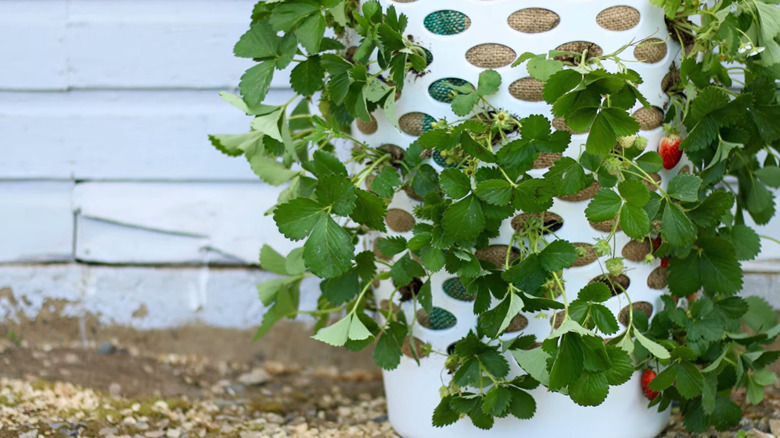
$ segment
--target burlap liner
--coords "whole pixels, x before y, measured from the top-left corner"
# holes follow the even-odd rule
[[[405,150],[397,145],[392,144],[384,144],[378,148],[385,151],[391,156],[393,161],[400,161],[404,159],[405,155]]]
[[[524,77],[512,83],[509,88],[509,91],[512,96],[519,100],[530,102],[540,102],[544,101],[543,92],[544,83],[532,77]]]
[[[652,316],[653,312],[653,306],[650,302],[640,301],[638,302],[632,303],[631,307],[632,307],[635,314],[640,312],[645,314],[649,320]],[[619,312],[618,316],[618,320],[623,326],[628,326],[629,320],[629,315],[630,307],[627,305]]]
[[[596,180],[590,186],[577,193],[573,195],[567,195],[558,197],[558,199],[570,202],[580,202],[592,199],[596,194],[601,187]]]
[[[601,222],[590,222],[591,227],[595,230],[608,233],[612,231],[612,228],[615,222],[615,219]],[[622,230],[621,226],[618,224],[617,228],[618,232]]]
[[[662,89],[665,93],[669,93],[673,89],[681,82],[681,74],[679,68],[678,70],[676,66],[673,62],[670,67],[669,71],[662,80],[661,85]]]
[[[456,277],[454,277],[444,281],[442,287],[445,293],[452,298],[461,301],[470,302],[475,300],[475,296],[469,294],[466,288],[462,283],[460,279]]]
[[[410,112],[400,117],[399,124],[400,129],[405,133],[414,136],[418,136],[430,129],[430,124],[435,121],[432,116],[419,112]]]
[[[691,173],[691,169],[689,165],[685,165],[680,169],[679,173],[684,174],[689,174]]]
[[[370,122],[366,122],[360,119],[356,119],[356,126],[360,132],[366,135],[370,135],[376,133],[378,129],[378,124],[374,116],[372,114]]]
[[[661,126],[664,119],[664,111],[655,106],[648,109],[648,108],[643,107],[633,113],[632,117],[633,117],[641,124],[641,130],[652,130]]]
[[[508,18],[508,23],[510,27],[520,32],[527,33],[540,33],[552,30],[560,23],[560,16],[556,13],[550,10],[541,8],[526,8],[512,13]]]
[[[444,309],[435,306],[432,310],[431,314],[429,314],[423,309],[418,310],[417,317],[418,322],[424,327],[433,330],[444,330],[455,326],[457,319],[452,313]]]
[[[446,36],[458,34],[463,32],[470,27],[471,21],[469,17],[461,12],[452,10],[440,10],[430,13],[424,20],[424,25],[426,29],[435,34]]]
[[[423,358],[428,356],[430,352],[423,352],[423,348],[426,343],[416,337],[414,339],[415,347],[415,351],[417,355],[417,358]],[[402,353],[406,356],[413,359],[416,357],[412,349],[410,341],[408,335],[404,340],[401,349]]]
[[[397,305],[386,299],[383,299],[380,303],[380,308],[383,312],[384,314],[397,312],[400,308]]]
[[[468,84],[468,82],[462,79],[456,78],[444,78],[436,81],[431,84],[428,89],[429,95],[434,99],[440,102],[447,103],[451,103],[453,99],[453,88]]]
[[[616,296],[623,293],[629,288],[631,281],[626,275],[622,274],[615,276],[604,274],[593,278],[588,284],[600,282],[606,285],[610,290],[612,296]]]
[[[508,333],[515,333],[520,331],[524,329],[528,326],[528,319],[524,316],[518,313],[511,321],[505,332]]]
[[[504,263],[506,259],[508,246],[506,245],[492,245],[476,251],[475,255],[477,259],[487,261],[491,263],[501,270],[504,266]],[[510,263],[521,255],[517,248],[512,248],[509,258]]]
[[[399,233],[411,231],[416,222],[415,218],[409,213],[400,209],[394,208],[388,210],[385,219],[385,221],[390,229]]]
[[[573,133],[573,132],[570,127],[566,124],[565,119],[561,117],[555,117],[552,122],[552,126],[557,130],[566,131]]]
[[[662,290],[667,287],[668,281],[668,270],[660,266],[653,270],[648,277],[647,282],[648,287],[658,290]]]
[[[596,21],[602,28],[613,31],[624,31],[637,26],[640,20],[640,15],[639,11],[632,7],[628,6],[614,6],[601,11],[598,15]]]
[[[632,240],[622,248],[622,256],[626,259],[635,262],[641,262],[645,260],[646,256],[650,254],[652,250],[651,242],[647,239],[642,241]]]
[[[521,231],[523,229],[523,225],[531,219],[542,220],[544,227],[547,229],[545,234],[559,230],[564,224],[563,218],[557,214],[550,212],[545,212],[543,213],[523,213],[514,217],[511,222],[511,227],[517,231]]]
[[[580,54],[585,50],[588,49],[587,57],[588,59],[601,56],[603,54],[603,50],[601,47],[594,43],[586,41],[573,41],[561,45],[556,48],[557,51],[574,52]],[[572,55],[559,55],[554,59],[565,62],[575,62],[575,57]]]
[[[650,63],[650,64],[659,62],[665,58],[667,53],[667,46],[665,42],[657,38],[650,38],[640,42],[634,49],[634,57],[639,61],[645,63]]]
[[[658,187],[645,179],[642,180],[650,191],[657,191]],[[661,176],[660,175],[656,173],[649,174],[649,175],[656,183],[660,184],[662,180]]]
[[[551,317],[549,321],[555,330],[556,329],[560,328],[565,318],[565,310],[564,312],[563,310],[556,313]]]
[[[502,67],[511,64],[516,58],[516,52],[509,47],[501,44],[491,43],[486,43],[475,46],[469,49],[466,54],[466,58],[468,62],[477,67],[489,69]]]
[[[378,240],[375,240],[372,246],[373,247],[373,251],[377,258],[384,260],[389,260],[392,258],[387,256],[380,251],[378,247],[378,243],[380,239],[376,239]]]
[[[403,187],[403,190],[407,195],[410,198],[417,201],[424,201],[423,197],[417,194],[411,186],[412,185],[407,185]]]
[[[537,158],[533,164],[533,169],[544,169],[552,167],[555,163],[557,161],[562,158],[562,154],[558,153],[540,153]]]
[[[598,256],[596,252],[595,247],[591,244],[586,243],[582,242],[576,242],[572,244],[578,248],[583,248],[586,250],[586,254],[583,256],[578,258],[572,266],[573,267],[580,267],[588,265],[592,263],[598,259]]]

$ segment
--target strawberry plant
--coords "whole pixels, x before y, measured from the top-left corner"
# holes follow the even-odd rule
[[[412,142],[394,146],[368,144],[351,126],[375,126],[378,118],[399,127],[395,103],[409,81],[422,76],[435,56],[407,31],[408,17],[375,1],[337,0],[282,0],[257,3],[249,29],[235,45],[235,55],[257,61],[240,79],[241,97],[223,93],[223,98],[253,118],[250,133],[210,136],[212,144],[225,155],[245,157],[254,172],[269,185],[286,185],[271,213],[282,235],[303,245],[285,256],[264,245],[259,256],[262,267],[280,276],[259,286],[260,299],[268,308],[257,334],[262,337],[277,321],[304,314],[316,317],[315,339],[354,350],[372,348],[376,363],[385,370],[397,369],[402,360],[424,361],[429,354],[446,356],[441,402],[431,414],[434,426],[443,427],[467,416],[476,427],[489,429],[499,417],[533,418],[537,405],[530,391],[540,385],[583,406],[597,406],[641,369],[641,390],[659,411],[677,403],[691,432],[738,425],[741,409],[730,397],[735,389],[745,388],[748,402],[759,403],[777,376],[767,368],[780,354],[766,349],[780,332],[776,313],[760,298],[739,296],[743,283],[742,262],[757,257],[762,238],[746,224],[746,216],[763,225],[773,217],[776,207],[771,188],[780,188],[780,108],[776,82],[780,75],[780,11],[773,0],[742,1],[648,0],[664,10],[671,39],[683,48],[664,88],[670,102],[663,115],[668,133],[660,142],[649,142],[631,109],[652,107],[640,90],[643,78],[626,59],[626,52],[644,47],[632,40],[615,52],[558,49],[520,55],[511,67],[525,68],[542,87],[540,96],[553,115],[517,114],[515,108],[497,106],[493,99],[508,79],[497,70],[485,68],[474,85],[458,79],[445,84],[439,102],[447,102],[456,118],[422,119]],[[419,312],[450,326],[448,315],[434,308],[432,279],[445,271],[458,279],[443,286],[472,304],[478,323],[449,348],[439,349],[414,337]],[[603,232],[592,244],[581,245],[555,235],[561,224],[549,211],[554,204],[590,192],[583,218]],[[667,287],[656,312],[631,301],[626,274],[639,263],[656,266],[661,289]],[[274,74],[289,67],[294,97],[279,106],[266,101]],[[577,290],[566,284],[568,271],[597,259],[603,274]],[[313,276],[321,280],[317,309],[299,309],[302,280]],[[513,328],[522,313],[550,321],[551,330],[542,336]],[[648,248],[636,258],[617,248],[619,236],[629,236],[635,248]],[[618,295],[631,303],[617,317],[606,305]],[[412,213],[390,206],[397,197],[415,200]],[[513,232],[505,246],[491,245],[510,221]],[[389,228],[397,233],[376,240],[373,250],[359,248]],[[456,20],[442,29],[455,33],[467,25]],[[379,287],[390,287],[385,301],[373,294]],[[338,158],[345,144],[352,146],[350,158]],[[656,174],[672,169],[667,180],[660,182]],[[571,139],[586,132],[581,145]]]

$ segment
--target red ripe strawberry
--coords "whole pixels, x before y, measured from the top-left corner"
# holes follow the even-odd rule
[[[661,156],[663,160],[663,167],[668,170],[674,168],[680,160],[682,156],[682,152],[679,148],[682,139],[679,135],[671,133],[667,133],[661,140],[659,145],[658,152]]]
[[[658,236],[653,239],[652,238],[652,243],[653,251],[657,251],[660,247],[662,243],[662,240],[660,236]]]
[[[699,292],[695,292],[695,293],[688,295],[686,298],[689,303],[691,303],[697,300],[699,296]]]
[[[668,258],[665,258],[661,259],[661,267],[666,268],[668,268],[669,264],[669,260]]]
[[[654,371],[649,369],[644,371],[641,377],[641,387],[644,394],[648,399],[653,400],[659,395],[659,393],[649,388],[650,383],[658,374]]]

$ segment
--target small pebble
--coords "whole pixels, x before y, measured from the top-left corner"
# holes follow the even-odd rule
[[[98,354],[103,355],[108,355],[112,354],[116,352],[116,348],[112,343],[108,342],[101,342],[101,343],[98,348]]]

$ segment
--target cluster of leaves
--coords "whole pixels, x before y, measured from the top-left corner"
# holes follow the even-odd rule
[[[384,369],[396,369],[408,344],[415,359],[433,352],[411,340],[416,321],[398,308],[398,301],[432,312],[431,276],[443,270],[457,276],[473,299],[478,325],[445,353],[450,377],[432,421],[442,427],[467,415],[477,427],[491,428],[495,417],[531,418],[537,407],[528,391],[540,384],[585,406],[601,405],[612,386],[626,383],[636,369],[655,367],[662,371],[650,387],[662,393],[653,403],[664,409],[674,400],[680,403],[690,430],[732,427],[740,409],[727,396],[736,387],[747,388],[749,402],[757,403],[776,376],[765,368],[779,356],[764,349],[780,332],[776,315],[763,300],[735,296],[742,286],[741,261],[753,259],[760,251],[760,237],[743,223],[745,211],[758,223],[766,223],[775,213],[770,187],[780,186],[777,80],[780,64],[774,56],[776,13],[766,10],[767,2],[722,1],[706,12],[701,26],[692,25],[686,17],[702,11],[698,1],[652,0],[664,9],[682,43],[693,47],[683,61],[667,123],[689,133],[681,146],[694,164],[695,174],[678,174],[662,187],[652,176],[665,164],[659,153],[636,146],[640,125],[629,113],[636,105],[650,106],[637,88],[643,79],[620,60],[620,51],[599,57],[568,53],[524,54],[515,62],[544,84],[543,98],[574,133],[589,133],[581,150],[570,153],[572,133],[554,129],[544,115],[519,116],[490,104],[503,78],[494,70],[483,71],[476,85],[452,86],[452,112],[462,119],[437,121],[402,153],[385,147],[371,147],[352,137],[348,125],[356,119],[369,123],[372,113],[384,112],[384,119],[396,124],[394,103],[407,75],[425,71],[427,53],[404,35],[408,19],[375,1],[329,0],[281,0],[260,2],[254,9],[250,30],[236,43],[235,54],[258,61],[241,79],[241,98],[225,94],[224,98],[254,118],[250,134],[210,136],[215,148],[231,156],[245,156],[258,176],[272,185],[289,184],[270,213],[283,235],[304,245],[284,256],[265,246],[261,252],[260,265],[282,277],[260,285],[260,299],[269,307],[257,335],[263,335],[277,321],[304,313],[318,317],[316,340],[357,350],[373,345],[375,361]],[[623,330],[604,303],[616,295],[631,296],[616,279],[626,269],[614,245],[619,229],[634,240],[659,242],[648,261],[669,259],[669,294],[652,322],[631,307]],[[596,183],[601,187],[584,211],[589,221],[612,223],[611,232],[594,246],[598,256],[609,257],[604,278],[577,291],[567,290],[564,273],[583,255],[582,250],[555,235],[555,227],[543,219],[557,197],[575,195]],[[384,237],[377,242],[377,251],[355,251],[361,235],[384,231],[389,202],[401,190],[422,200],[413,212],[417,220],[410,237]],[[480,260],[476,253],[498,236],[502,224],[522,212],[530,218],[517,226],[503,261]],[[555,328],[543,339],[506,331],[519,313],[554,314]],[[290,79],[297,96],[283,105],[264,104],[274,71],[295,63]],[[320,278],[321,293],[316,310],[299,310],[300,284],[310,275]],[[744,62],[746,85],[738,95],[731,91],[722,61]],[[388,306],[378,306],[371,292],[376,281],[389,281],[394,289]],[[353,141],[353,172],[336,156],[336,142]],[[533,168],[540,154],[564,154],[546,172]],[[766,50],[748,54],[732,47],[746,38]],[[338,39],[325,37],[327,28],[356,45],[347,50]],[[510,374],[510,360],[527,373],[520,377]],[[445,159],[441,172],[429,162],[430,156]],[[602,69],[604,59],[616,62],[617,72]],[[721,57],[694,55],[720,47]],[[721,12],[733,6],[740,12],[733,18]],[[723,183],[727,176],[737,177],[736,188]]]

